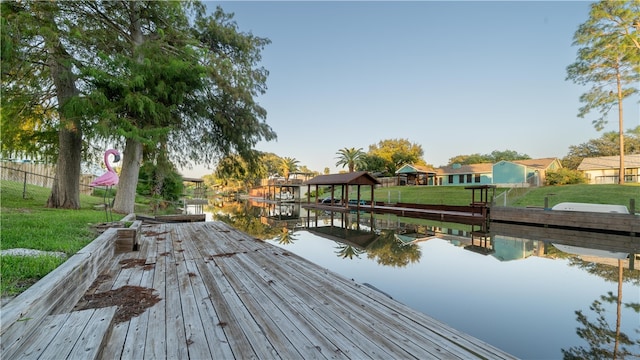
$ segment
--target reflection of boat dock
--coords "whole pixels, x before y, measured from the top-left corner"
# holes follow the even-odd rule
[[[257,240],[220,222],[150,225],[142,231],[140,250],[110,257],[102,270],[92,267],[94,277],[102,273],[93,291],[102,294],[128,285],[140,290],[151,290],[160,297],[159,302],[153,303],[140,315],[115,323],[112,315],[88,320],[89,324],[77,331],[64,332],[59,338],[75,333],[82,340],[83,333],[94,340],[95,348],[78,339],[79,351],[95,350],[103,358],[178,358],[185,359],[226,358],[288,359],[303,358],[473,358],[510,359],[514,357],[482,341],[454,329],[387,297],[377,291],[331,272],[271,244]],[[2,358],[20,358],[22,353],[47,349],[46,338],[53,340],[63,321],[70,316],[50,315],[41,308],[49,309],[54,295],[66,295],[67,288],[53,289],[56,285],[45,281],[53,276],[61,281],[69,278],[53,274],[31,288],[2,308]],[[108,231],[92,244],[103,243],[107,246],[116,231]],[[66,308],[58,307],[55,314],[69,313],[74,304],[62,301]],[[84,290],[74,286],[76,295],[68,298],[77,299],[90,284],[88,279]],[[55,352],[48,355],[65,358],[64,354],[78,354],[69,348],[68,352]],[[99,264],[92,253],[84,253],[89,264]],[[15,336],[29,328],[35,336]],[[105,250],[99,253],[104,261],[109,252]],[[45,318],[49,325],[45,328],[41,326]],[[48,290],[48,296],[42,298],[42,291]],[[93,322],[108,325],[98,328]]]

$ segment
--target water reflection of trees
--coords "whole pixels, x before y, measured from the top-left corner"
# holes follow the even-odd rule
[[[618,260],[618,266],[615,275],[616,279],[611,279],[614,274],[611,270],[612,266],[595,266],[584,264],[588,262],[574,260],[575,263],[585,267],[590,273],[595,274],[609,280],[617,282],[619,294],[615,295],[611,292],[600,296],[600,300],[595,299],[589,309],[597,314],[595,321],[591,321],[581,310],[575,311],[577,321],[582,326],[577,328],[577,334],[589,344],[589,348],[581,347],[572,347],[568,350],[562,349],[563,359],[611,359],[640,358],[640,339],[633,339],[621,331],[621,320],[622,307],[631,308],[635,313],[640,313],[640,303],[622,303],[622,287],[624,280],[624,270],[621,260]],[[602,303],[616,304],[616,323],[613,329],[606,317],[607,311]],[[632,279],[637,285],[636,271],[631,271]],[[634,331],[640,337],[640,325],[637,321],[638,326]],[[628,347],[637,347],[634,351]]]
[[[365,251],[361,249],[359,249],[353,246],[345,244],[337,243],[338,244],[336,248],[338,250],[334,252],[340,257],[344,259],[349,258],[349,259],[353,259],[354,257],[359,258],[361,254],[365,253]]]
[[[619,269],[615,266],[587,261],[583,260],[576,256],[574,256],[569,259],[569,265],[582,269],[589,273],[600,277],[611,282],[618,282],[619,273]],[[635,286],[640,286],[640,271],[623,268],[622,271],[623,281],[632,283]]]
[[[213,219],[222,221],[250,235],[260,239],[272,238],[279,235],[280,230],[272,227],[267,224],[262,223],[260,219],[260,209],[255,207],[247,206],[243,203],[231,203],[230,205],[226,205],[221,209],[222,211],[213,213]]]
[[[387,266],[404,267],[412,263],[418,262],[421,256],[420,248],[415,244],[405,244],[398,240],[393,230],[382,230],[379,237],[366,250],[368,259],[376,260],[378,264]]]
[[[633,339],[619,330],[619,318],[616,326],[612,327],[606,317],[606,310],[602,303],[617,304],[619,297],[610,292],[606,295],[602,295],[599,300],[594,300],[590,308],[596,315],[596,320],[591,320],[580,310],[575,311],[578,323],[582,326],[577,329],[577,334],[589,344],[589,348],[581,347],[572,347],[568,350],[562,349],[563,359],[615,359],[636,358],[640,357],[640,353],[634,352],[628,347],[640,346],[640,339]],[[635,312],[640,313],[640,304],[636,303],[624,303],[625,307],[632,308]],[[639,332],[640,328],[635,331]]]
[[[284,245],[288,245],[293,244],[294,241],[297,240],[297,234],[293,231],[289,230],[286,226],[281,229],[281,230],[277,237],[277,240],[279,244]]]

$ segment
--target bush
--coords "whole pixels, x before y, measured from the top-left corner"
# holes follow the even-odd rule
[[[163,184],[159,194],[153,194],[153,190],[156,185],[156,174],[158,170],[154,164],[147,162],[141,166],[139,174],[139,179],[137,187],[137,193],[144,196],[159,196],[163,199],[169,201],[177,201],[182,195],[184,188],[182,178],[174,167],[167,171],[163,179]]]
[[[587,183],[586,179],[584,175],[581,171],[564,168],[559,169],[554,171],[548,171],[546,174],[546,185],[559,185],[578,184]]]

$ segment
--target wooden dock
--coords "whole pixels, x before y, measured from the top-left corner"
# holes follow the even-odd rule
[[[94,341],[100,345],[95,358],[110,359],[160,359],[169,358],[192,359],[230,359],[367,358],[390,359],[405,358],[428,359],[510,359],[514,357],[478,339],[467,335],[391,299],[381,293],[331,272],[271,244],[255,239],[220,222],[143,225],[140,250],[115,256],[108,270],[100,275],[75,309],[87,308],[95,298],[122,289],[152,290],[155,300],[148,302],[140,315],[124,319],[119,313],[126,315],[132,311],[115,295],[107,297],[114,302],[100,305],[109,309],[120,304],[102,341]],[[7,355],[3,344],[3,359],[26,358],[24,354],[43,353],[50,345],[39,336],[24,337],[20,350]],[[58,352],[58,358],[71,359],[75,351]],[[91,321],[95,316],[87,313],[85,329],[93,328]],[[79,336],[66,342],[83,344],[85,337]],[[98,320],[103,323],[108,315],[101,315]],[[10,333],[4,332],[2,340],[10,338]],[[136,300],[137,305],[144,305],[146,301]]]
[[[640,239],[640,216],[632,214],[608,213],[573,211],[547,210],[538,208],[491,207],[490,213],[491,223],[502,223],[533,226],[539,226],[555,228],[596,232],[622,235]]]

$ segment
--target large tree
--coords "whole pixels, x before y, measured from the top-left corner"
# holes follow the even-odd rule
[[[448,166],[457,163],[463,165],[485,163],[496,163],[502,161],[506,161],[523,160],[530,159],[530,156],[526,154],[521,154],[513,150],[505,150],[503,151],[495,150],[488,154],[481,154],[477,153],[468,155],[458,155],[453,157],[449,159]]]
[[[145,158],[163,162],[167,160],[179,165],[210,163],[225,156],[236,154],[250,162],[257,162],[258,156],[252,149],[259,140],[274,140],[275,134],[265,122],[266,112],[253,99],[265,91],[267,71],[257,65],[261,59],[261,51],[269,40],[239,32],[233,18],[218,8],[209,16],[203,3],[195,2],[79,1],[75,2],[33,2],[17,3],[18,11],[6,12],[3,2],[3,24],[14,25],[18,30],[7,34],[12,43],[20,44],[22,52],[3,45],[3,58],[14,59],[26,49],[42,57],[33,61],[14,62],[31,70],[30,85],[53,90],[57,113],[55,128],[59,133],[58,185],[52,191],[52,203],[62,207],[70,196],[54,195],[57,188],[78,190],[79,164],[83,134],[92,142],[110,143],[124,149],[120,183],[113,210],[125,213],[133,211],[136,185],[144,150],[158,153]],[[36,98],[21,102],[27,107],[39,106],[42,102]],[[25,13],[24,17],[14,21],[4,14]],[[14,34],[32,36],[23,41],[14,40]],[[14,87],[16,97],[26,92],[24,87]],[[3,68],[3,96],[6,88]],[[6,120],[3,97],[3,125]],[[26,134],[15,126],[16,134]],[[15,70],[12,74],[26,73]],[[36,71],[38,65],[45,70]],[[32,18],[38,21],[23,21]]]
[[[338,155],[336,165],[337,166],[347,167],[350,173],[356,169],[363,165],[363,158],[365,154],[362,150],[362,148],[348,148],[344,148],[339,150],[336,154]]]
[[[408,163],[411,164],[424,165],[426,164],[423,158],[424,153],[420,144],[412,143],[406,139],[385,139],[369,146],[368,155],[378,157],[387,162],[388,166],[387,173],[394,174],[398,167]]]
[[[584,105],[579,109],[578,117],[584,117],[593,110],[599,111],[600,116],[592,122],[596,129],[601,130],[607,122],[608,112],[616,105],[618,110],[619,148],[619,183],[624,183],[624,123],[623,100],[637,93],[640,80],[640,55],[638,23],[640,16],[640,2],[636,0],[617,1],[609,0],[605,0],[592,4],[588,20],[580,25],[574,36],[574,45],[579,46],[576,62],[567,67],[567,79],[571,80],[580,85],[591,85],[590,89],[579,98]]]
[[[76,209],[80,207],[79,196],[79,182],[82,151],[84,109],[75,102],[80,93],[77,83],[77,64],[72,54],[74,50],[74,39],[79,35],[69,31],[75,19],[68,7],[71,3],[37,2],[2,2],[3,43],[2,48],[2,125],[8,132],[7,142],[3,142],[2,153],[17,152],[56,161],[56,175],[47,206]],[[57,133],[57,141],[52,138],[53,132]]]
[[[268,40],[239,32],[233,18],[218,8],[210,15],[206,15],[206,9],[201,3],[161,2],[104,2],[87,4],[89,15],[108,19],[108,32],[117,34],[116,40],[103,47],[101,61],[93,69],[90,83],[95,89],[94,103],[99,104],[100,126],[105,137],[108,129],[116,129],[115,137],[125,141],[120,183],[113,210],[123,213],[133,212],[135,190],[144,149],[165,153],[166,158],[179,165],[211,163],[227,156],[238,155],[253,167],[260,157],[252,148],[258,141],[275,139],[275,134],[265,122],[266,112],[254,101],[254,97],[265,91],[266,71],[255,66],[261,59],[260,52]]]
[[[0,151],[4,157],[15,157],[22,156],[34,159],[55,161],[57,139],[57,113],[55,103],[55,90],[52,86],[46,62],[47,54],[43,46],[43,40],[36,32],[39,22],[23,3],[5,1],[0,3],[1,23],[0,39],[1,53],[1,64],[0,129],[2,129],[2,140],[0,144]]]
[[[260,184],[260,180],[266,176],[268,171],[266,165],[261,162],[256,162],[252,163],[246,161],[241,157],[237,155],[229,155],[218,162],[215,173],[215,177],[221,181],[226,187],[230,184],[239,184],[247,192],[249,188]]]
[[[361,158],[361,166],[359,169],[368,171],[373,173],[377,173],[381,176],[394,176],[395,166],[390,160],[385,160],[379,156],[366,154]]]
[[[563,167],[576,170],[584,158],[608,156],[614,156],[618,155],[620,151],[619,136],[618,132],[612,131],[603,133],[602,136],[596,139],[591,139],[584,143],[577,145],[570,145],[568,154],[562,160]],[[640,125],[635,128],[626,131],[624,145],[624,152],[627,154],[640,154]]]

